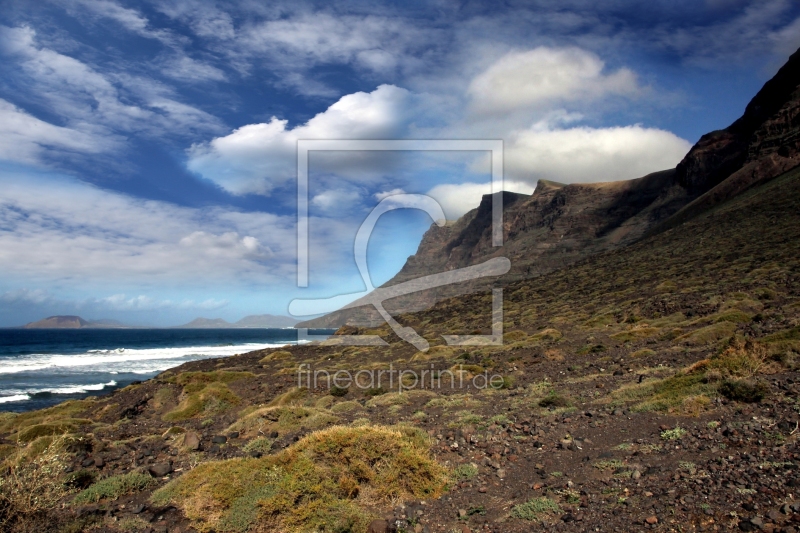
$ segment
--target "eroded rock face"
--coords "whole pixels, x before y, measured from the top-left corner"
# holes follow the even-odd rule
[[[775,153],[786,159],[797,154],[800,137],[798,126],[798,116],[800,104],[800,52],[795,52],[773,78],[769,80],[748,105],[742,117],[725,129],[705,134],[677,167],[676,181],[687,190],[689,195],[695,197],[710,191],[747,164],[770,156]],[[754,183],[774,176],[768,171],[755,173],[752,177]]]

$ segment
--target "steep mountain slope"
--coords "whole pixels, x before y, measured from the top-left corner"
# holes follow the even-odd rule
[[[676,168],[629,181],[565,185],[541,180],[532,196],[504,192],[504,247],[491,247],[491,196],[485,196],[480,205],[457,221],[442,228],[433,225],[423,237],[417,253],[409,258],[398,274],[383,286],[389,286],[422,276],[461,268],[500,256],[509,257],[512,267],[506,279],[534,277],[557,269],[594,254],[628,245],[643,237],[676,226],[764,181],[771,179],[800,164],[800,54],[798,50],[748,105],[742,117],[727,128],[704,135]],[[442,298],[488,288],[488,281],[444,287],[394,299],[385,306],[392,314],[425,309]],[[381,320],[376,311],[357,302],[340,311],[314,320],[300,323],[299,327],[331,327],[344,324],[359,325],[379,324]]]

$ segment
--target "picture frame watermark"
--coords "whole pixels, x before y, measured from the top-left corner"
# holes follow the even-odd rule
[[[354,242],[354,254],[358,270],[365,284],[365,290],[358,293],[339,294],[326,298],[306,299],[300,298],[290,301],[289,313],[294,316],[312,316],[360,306],[372,305],[384,320],[401,339],[424,351],[430,347],[428,342],[412,328],[402,326],[386,310],[383,303],[387,300],[421,291],[487,277],[497,277],[510,271],[510,261],[505,257],[495,257],[479,264],[414,279],[388,287],[373,287],[367,265],[367,246],[371,234],[380,216],[394,209],[411,208],[423,210],[440,226],[445,224],[444,212],[436,200],[430,196],[418,194],[397,194],[382,199],[360,226]],[[503,247],[503,140],[385,140],[364,139],[360,140],[297,140],[297,287],[306,288],[309,284],[309,154],[313,151],[352,151],[383,152],[404,151],[462,152],[489,151],[491,156],[491,190],[492,210],[491,239],[493,247]],[[445,342],[453,346],[478,345],[501,345],[503,341],[503,300],[501,288],[492,288],[492,332],[488,335],[443,335]],[[389,344],[379,335],[336,335],[336,343],[341,345],[384,346]],[[326,336],[311,335],[307,328],[297,328],[299,341],[326,340]]]

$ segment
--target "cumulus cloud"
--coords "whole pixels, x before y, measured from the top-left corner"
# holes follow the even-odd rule
[[[468,88],[472,110],[479,114],[506,114],[521,109],[539,109],[572,101],[591,102],[610,95],[632,96],[642,91],[632,70],[624,68],[608,73],[604,72],[605,64],[597,55],[579,48],[561,48],[539,47],[532,50],[510,52],[500,58],[482,73],[474,78]]]
[[[539,178],[568,183],[615,181],[640,177],[652,172],[672,168],[681,160],[691,147],[689,142],[668,131],[636,125],[604,128],[594,128],[585,126],[562,128],[549,121],[543,121],[530,128],[514,133],[506,146],[505,168],[506,176],[533,185]]]
[[[324,212],[339,211],[345,210],[361,200],[361,195],[357,190],[349,189],[329,189],[313,196],[310,201],[311,205],[320,209]]]
[[[395,138],[403,136],[411,113],[412,96],[407,90],[390,85],[381,85],[370,93],[358,92],[344,96],[323,112],[318,114],[306,123],[292,128],[287,127],[288,121],[273,117],[268,123],[250,124],[237,129],[228,135],[216,138],[207,143],[193,145],[189,152],[189,168],[233,194],[269,194],[274,187],[296,178],[296,148],[298,139],[350,139]],[[358,153],[344,156],[344,165],[370,158]]]
[[[264,260],[274,255],[270,249],[262,245],[254,236],[241,236],[236,232],[227,232],[220,235],[216,235],[202,231],[196,231],[180,240],[180,245],[186,248],[193,248],[205,255],[229,259]]]

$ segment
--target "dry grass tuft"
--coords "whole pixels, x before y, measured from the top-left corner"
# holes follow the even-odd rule
[[[66,446],[70,439],[67,435],[63,435],[51,440],[48,446],[32,459],[26,458],[24,449],[19,449],[16,456],[9,457],[6,462],[7,470],[0,478],[0,530],[7,531],[18,529],[25,530],[28,524],[40,523],[45,514],[55,508],[60,500],[71,491],[63,482],[64,469],[67,465]]]
[[[200,531],[216,531],[222,533],[251,531],[256,524],[263,528],[288,532],[315,531],[364,531],[373,516],[364,508],[369,505],[401,499],[426,499],[438,497],[444,492],[449,477],[447,470],[429,457],[427,436],[416,428],[373,426],[351,427],[336,426],[310,435],[275,455],[256,459],[237,459],[202,464],[156,492],[152,498],[157,505],[171,503],[182,509]]]

